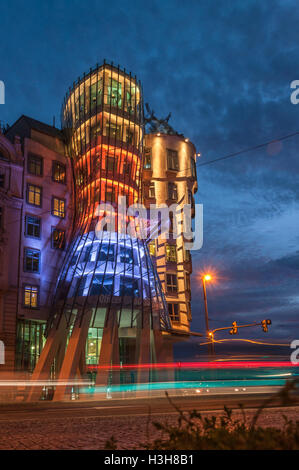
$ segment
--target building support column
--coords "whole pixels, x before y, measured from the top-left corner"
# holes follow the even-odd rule
[[[44,346],[31,378],[31,380],[33,383],[29,391],[26,401],[38,401],[40,398],[42,390],[42,386],[33,385],[38,381],[48,380],[53,362],[56,355],[59,347],[61,344],[65,344],[68,330],[67,323],[65,315],[61,315],[55,322],[48,334],[47,339]]]
[[[59,381],[63,381],[63,385],[59,385],[57,386],[54,394],[53,401],[62,401],[69,386],[65,383],[70,380],[75,379],[79,368],[79,363],[82,355],[85,351],[86,342],[92,313],[92,309],[87,309],[83,312],[78,311],[76,319],[68,345],[61,369],[59,376]]]
[[[149,369],[141,366],[151,364],[151,332],[150,309],[144,309],[144,311],[140,313],[137,323],[136,351],[136,363],[138,367],[137,374],[137,383],[149,383]]]

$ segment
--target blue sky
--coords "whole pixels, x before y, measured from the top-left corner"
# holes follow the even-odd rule
[[[201,163],[286,135],[299,130],[299,107],[290,103],[290,82],[299,78],[298,3],[294,0],[234,0],[188,0],[184,2],[176,0],[80,1],[22,1],[13,0],[1,3],[0,54],[0,79],[6,84],[6,104],[0,106],[0,119],[11,124],[23,113],[49,123],[59,119],[62,100],[68,88],[75,79],[104,58],[133,72],[143,83],[145,99],[160,117],[172,112],[170,124],[192,140],[201,154],[198,169],[199,188],[195,201],[204,204],[204,247],[194,255],[193,294],[193,330],[204,329],[201,285],[195,273],[201,268],[212,266],[218,274],[218,284],[209,286],[209,308],[212,327],[226,326],[236,319],[239,323],[271,317],[273,324],[267,336],[257,329],[245,335],[286,342],[299,337],[299,282],[299,211],[298,160],[299,136],[228,160],[200,167]]]

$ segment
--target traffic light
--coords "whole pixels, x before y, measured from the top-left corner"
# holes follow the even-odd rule
[[[238,330],[237,326],[237,322],[235,320],[232,324],[232,328],[233,327],[230,331],[230,334],[232,334],[230,335],[237,334]]]
[[[261,323],[262,327],[262,328],[264,332],[268,332],[268,325],[272,325],[270,324],[272,323],[270,319],[265,319],[264,321],[263,319]]]

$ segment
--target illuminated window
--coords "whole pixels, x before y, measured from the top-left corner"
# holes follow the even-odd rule
[[[126,97],[126,108],[127,112],[132,113],[134,112],[135,104],[135,87],[131,86],[131,84],[130,82],[129,91],[126,91],[125,95]]]
[[[146,169],[151,169],[151,161],[152,157],[151,152],[151,148],[145,148],[145,152],[144,167]]]
[[[27,187],[27,203],[28,203],[35,206],[41,207],[42,197],[42,188],[38,186],[32,184],[28,184]]]
[[[107,123],[106,128],[106,135],[110,137],[114,138],[117,140],[121,140],[121,126],[113,123]]]
[[[177,262],[177,256],[176,247],[177,246],[173,245],[166,244],[166,260],[170,262]]]
[[[121,107],[122,103],[122,97],[121,99],[122,91],[122,84],[116,80],[112,78],[109,80],[108,89],[108,105],[110,105],[114,107]]]
[[[28,308],[38,308],[38,299],[39,291],[38,287],[34,286],[26,285],[24,287],[24,306]]]
[[[52,170],[53,181],[66,184],[66,166],[63,164],[59,162],[55,161],[53,161],[53,165]]]
[[[166,275],[167,287],[167,292],[170,293],[176,293],[177,291],[177,275],[175,274],[168,274]]]
[[[168,185],[168,199],[171,200],[177,201],[177,185],[175,183],[171,182],[169,182]]]
[[[40,238],[41,232],[41,220],[40,218],[27,215],[25,218],[25,232],[26,236],[36,238]]]
[[[65,232],[66,231],[55,228],[52,228],[52,236],[51,240],[52,244],[52,248],[57,249],[63,250],[65,247]]]
[[[39,273],[40,271],[40,256],[41,254],[39,250],[37,250],[29,248],[25,248],[24,257],[24,271],[26,272]]]
[[[43,161],[42,157],[33,154],[29,154],[28,156],[27,167],[28,173],[29,173],[36,176],[42,176],[43,174]]]
[[[178,158],[178,152],[174,150],[170,149],[167,149],[167,160],[168,170],[171,170],[178,171],[179,167]]]
[[[65,216],[65,200],[57,198],[58,197],[53,197],[52,202],[52,215],[56,216],[57,217],[64,218]]]
[[[93,109],[98,105],[102,103],[102,95],[103,87],[102,78],[95,83],[91,85],[90,89],[91,109]]]
[[[155,240],[152,240],[148,245],[150,255],[152,256],[156,256],[156,251]]]
[[[151,182],[149,188],[149,193],[148,191],[149,198],[155,198],[155,183],[153,182]]]
[[[179,305],[176,303],[168,303],[168,311],[171,321],[175,321],[178,322],[180,321],[179,310]]]

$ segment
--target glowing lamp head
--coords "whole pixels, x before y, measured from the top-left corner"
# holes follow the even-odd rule
[[[204,275],[204,280],[206,281],[210,281],[212,278],[213,277],[209,274],[205,274],[207,275]]]

